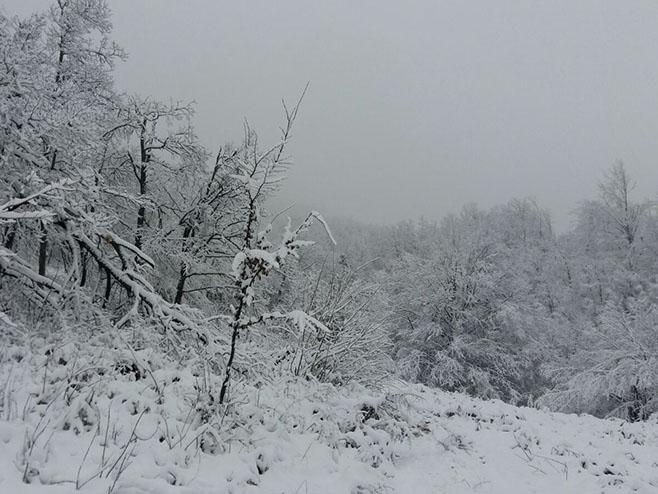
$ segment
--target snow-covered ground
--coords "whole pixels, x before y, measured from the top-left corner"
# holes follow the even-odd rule
[[[443,492],[456,494],[477,492],[506,494],[549,493],[658,492],[658,426],[655,422],[631,424],[616,420],[602,420],[587,416],[578,416],[514,407],[498,402],[481,401],[454,394],[427,391],[421,394],[428,398],[422,406],[428,414],[427,434],[411,440],[407,453],[396,462],[395,476],[390,483],[394,492],[407,492],[418,494]]]
[[[0,441],[0,493],[31,493],[106,492],[114,486],[113,492],[130,494],[147,493],[451,493],[557,493],[658,492],[658,425],[655,421],[635,424],[514,407],[495,401],[484,401],[404,383],[374,392],[357,385],[340,389],[316,383],[283,379],[262,387],[246,387],[233,391],[244,393],[216,439],[215,454],[203,453],[193,445],[199,430],[184,431],[186,410],[169,401],[185,383],[185,375],[160,370],[152,377],[168,389],[160,408],[151,404],[155,398],[144,381],[105,383],[103,396],[92,408],[104,413],[92,427],[79,427],[63,413],[36,407],[15,407],[40,380],[36,375],[16,386],[22,376],[5,374]]]

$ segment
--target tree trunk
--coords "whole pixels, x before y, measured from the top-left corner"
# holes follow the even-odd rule
[[[181,304],[184,293],[185,285],[188,275],[188,271],[186,263],[182,261],[180,266],[179,277],[177,284],[176,293],[174,303]],[[193,237],[194,233],[192,227],[186,226],[183,232],[183,242],[182,251],[185,252],[188,250],[187,243],[187,239]]]
[[[48,241],[47,237],[47,233],[43,224],[44,223],[40,223],[40,230],[39,249],[38,272],[39,276],[45,276],[46,271],[47,259]]]
[[[145,216],[146,210],[145,206],[141,203],[137,213],[137,222],[135,238],[135,246],[139,249],[143,248],[142,247],[143,230],[145,222]],[[146,166],[143,162],[140,169],[139,187],[140,199],[142,199],[146,192],[147,172]]]
[[[139,186],[140,201],[142,201],[143,201],[143,197],[146,193],[147,183],[147,167],[150,160],[150,155],[147,150],[146,139],[146,126],[147,122],[145,118],[142,124],[142,129],[140,139],[140,174],[138,178]],[[137,215],[137,226],[135,238],[135,246],[140,249],[142,248],[143,229],[145,222],[145,215],[146,209],[142,202],[141,203]]]
[[[81,263],[81,270],[80,287],[84,287],[86,285],[87,277],[87,266],[88,260],[87,253],[84,251],[80,253]]]
[[[13,250],[13,248],[16,236],[17,229],[16,222],[8,227],[8,232],[6,236],[5,247],[9,250]]]
[[[106,283],[104,297],[103,308],[107,307],[106,306],[109,301],[110,296],[112,287],[112,277],[109,269],[105,268],[106,278]],[[102,266],[99,262],[99,266],[102,270],[103,268]]]

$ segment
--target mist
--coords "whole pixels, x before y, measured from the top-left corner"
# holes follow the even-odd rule
[[[500,1],[495,2],[421,1],[403,6],[396,2],[217,2],[160,0],[133,2],[111,2],[115,39],[129,52],[129,59],[116,67],[117,87],[157,98],[196,102],[196,128],[203,142],[213,150],[226,140],[240,141],[245,120],[260,133],[262,142],[275,142],[283,117],[282,98],[292,105],[309,82],[290,148],[294,163],[272,210],[296,204],[297,210],[318,209],[328,216],[348,216],[365,222],[386,223],[422,217],[438,219],[473,201],[486,208],[515,197],[532,198],[551,211],[558,231],[570,227],[571,212],[583,199],[595,196],[602,171],[621,159],[637,182],[637,198],[654,198],[658,188],[658,139],[658,65],[654,60],[658,41],[658,5],[651,1],[607,2],[598,0],[536,2]],[[10,13],[30,12],[48,2],[10,1],[5,7]]]

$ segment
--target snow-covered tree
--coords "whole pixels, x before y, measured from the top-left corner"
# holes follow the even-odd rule
[[[446,389],[462,391],[485,397],[498,397],[514,400],[520,399],[524,374],[532,365],[531,355],[526,352],[529,339],[528,331],[519,321],[527,322],[522,315],[526,311],[521,296],[526,289],[523,279],[505,265],[506,255],[505,247],[493,226],[492,216],[473,207],[466,207],[460,216],[450,217],[442,223],[436,246],[422,258],[407,254],[400,262],[394,274],[393,291],[397,316],[397,328],[394,333],[395,355],[406,377]]]
[[[617,416],[633,421],[646,419],[650,414],[658,411],[658,345],[655,334],[658,323],[658,307],[655,300],[639,300],[631,302],[625,311],[609,303],[596,323],[584,330],[583,344],[567,367],[555,370],[560,383],[557,389],[543,397],[542,402],[564,411],[573,412],[585,412],[600,416]]]

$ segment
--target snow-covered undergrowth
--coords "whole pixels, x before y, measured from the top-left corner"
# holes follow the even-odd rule
[[[13,346],[8,340],[0,355],[0,492],[15,493],[346,493],[575,492],[658,492],[658,424],[654,421],[634,424],[513,407],[499,402],[488,402],[403,383],[371,389],[355,384],[339,387],[284,375],[246,381],[232,388],[229,408],[215,406],[213,391],[220,383],[147,350],[123,353],[101,335],[91,343],[72,342],[56,346],[37,340]]]
[[[32,340],[32,351],[26,345],[6,346],[1,352],[0,383],[0,492],[158,492],[315,492],[330,485],[333,492],[368,491],[383,488],[382,466],[389,465],[402,454],[404,441],[410,434],[410,419],[405,398],[392,391],[370,391],[356,384],[342,388],[285,375],[233,385],[229,407],[216,406],[216,395],[221,383],[219,379],[179,365],[149,350],[120,352],[111,342],[101,338],[55,346]]]

